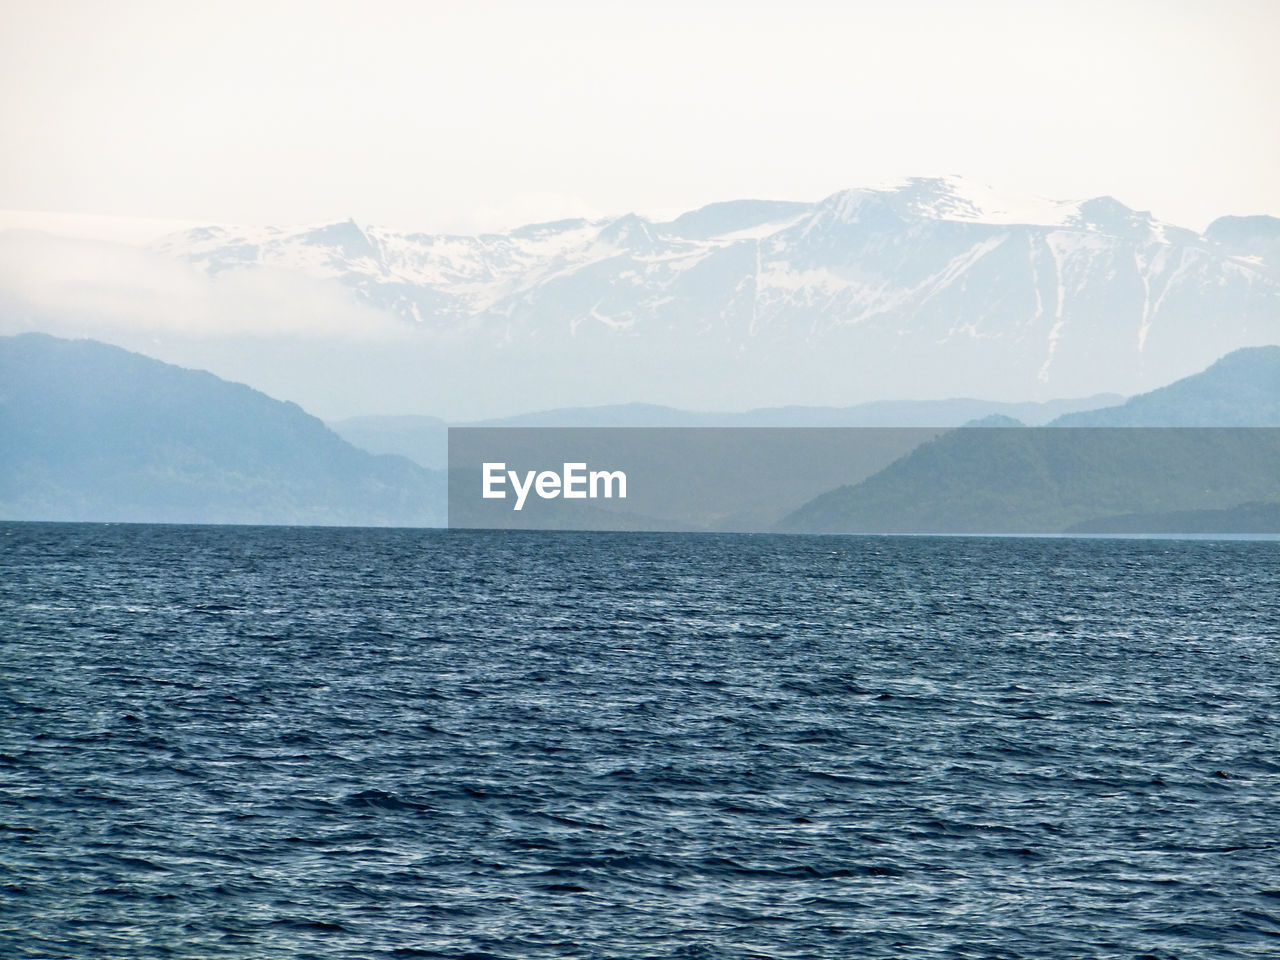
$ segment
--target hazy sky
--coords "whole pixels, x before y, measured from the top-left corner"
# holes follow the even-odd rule
[[[218,2],[1,2],[4,28],[0,32],[0,208],[253,223],[321,221],[346,217],[403,228],[472,230],[577,214],[674,211],[741,196],[807,199],[907,175],[959,174],[1004,188],[1066,199],[1105,194],[1196,229],[1222,213],[1280,213],[1279,5],[1271,0],[1127,2],[645,3]]]

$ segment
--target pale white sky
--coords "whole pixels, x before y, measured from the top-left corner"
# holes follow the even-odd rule
[[[347,218],[409,229],[470,231],[577,214],[677,211],[742,196],[813,200],[840,189],[912,175],[961,174],[1005,189],[1069,199],[1105,194],[1195,229],[1222,213],[1280,213],[1279,4],[1271,0],[1058,2],[759,3],[464,2],[97,2],[0,0],[0,131],[0,208],[240,223],[297,223]]]

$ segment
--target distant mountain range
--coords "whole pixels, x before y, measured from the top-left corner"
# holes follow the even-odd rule
[[[377,371],[358,369],[348,348],[344,380],[377,376],[424,409],[445,410],[450,399],[469,394],[523,409],[646,399],[691,408],[741,408],[803,403],[840,406],[885,396],[987,396],[1034,398],[1141,392],[1190,373],[1238,347],[1280,343],[1280,219],[1226,216],[1201,233],[1170,225],[1104,196],[1079,202],[1012,201],[958,179],[910,179],[891,189],[851,189],[812,203],[743,200],[711,205],[661,223],[630,215],[608,220],[568,220],[473,237],[404,233],[344,222],[306,228],[203,227],[165,237],[151,249],[195,264],[212,276],[269,266],[341,282],[369,304],[401,317],[410,339],[369,355]],[[289,351],[282,346],[271,363],[288,363]]]
[[[758,450],[732,430],[711,431],[703,452],[698,434],[680,430],[682,448],[662,444],[662,431],[648,431],[654,454],[648,470],[662,482],[662,456],[681,448],[715,465],[717,455],[748,463],[793,498],[789,507],[764,502],[748,483],[728,497],[717,475],[684,468],[682,528],[697,528],[699,511],[708,511],[739,529],[776,529],[799,532],[1188,532],[1255,532],[1273,522],[1280,499],[1280,347],[1239,350],[1194,376],[1106,408],[1079,410],[1095,400],[1007,406],[964,401],[826,409],[791,408],[734,414],[699,414],[646,406],[555,411],[491,422],[487,426],[931,426],[933,430],[876,432],[887,456],[847,486],[831,488],[849,474],[841,464],[873,461],[822,446],[856,431],[778,430]],[[180,368],[100,343],[28,334],[0,339],[0,519],[441,526],[445,521],[445,476],[402,457],[362,451],[299,408],[201,371]],[[371,445],[408,444],[425,421],[410,418],[407,430],[393,418],[345,425],[349,436],[378,426],[388,430]],[[1046,427],[1027,429],[1011,412],[1042,422],[1057,413]],[[770,449],[792,451],[777,463],[770,461]]]
[[[697,412],[650,404],[626,404],[548,410],[500,418],[452,423],[429,416],[365,416],[331,422],[329,426],[350,443],[371,452],[402,455],[428,468],[443,469],[447,461],[447,433],[449,426],[486,427],[682,427],[781,427],[804,428],[849,427],[954,427],[988,416],[1002,416],[1029,425],[1041,425],[1066,413],[1104,407],[1122,401],[1118,395],[1105,394],[1087,398],[1018,403],[962,399],[930,401],[882,401],[841,408],[796,406],[759,409],[735,413]]]
[[[0,519],[288,524],[441,525],[445,522],[444,477],[399,457],[371,455],[350,445],[302,409],[205,372],[183,369],[95,341],[69,341],[38,334],[0,338]]]

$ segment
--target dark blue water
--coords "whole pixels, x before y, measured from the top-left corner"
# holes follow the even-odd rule
[[[1280,955],[1280,542],[1234,542],[727,537],[3,524],[0,540],[0,957],[33,957],[1258,957]]]

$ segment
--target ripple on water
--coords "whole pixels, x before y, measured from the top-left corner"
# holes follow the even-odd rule
[[[489,534],[418,531],[7,524],[0,564],[0,944],[4,957],[1079,957],[1272,957],[1280,946],[1279,737],[1280,543],[1260,542]]]

